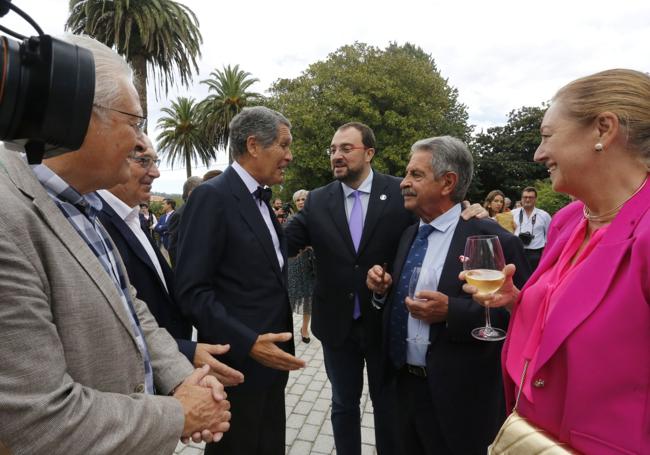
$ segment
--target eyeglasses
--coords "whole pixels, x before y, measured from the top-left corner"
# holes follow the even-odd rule
[[[347,154],[355,150],[365,150],[368,148],[364,146],[355,146],[351,144],[343,144],[339,146],[332,145],[326,149],[326,153],[330,156],[336,154],[337,150],[343,154]]]
[[[129,158],[133,161],[138,164],[143,168],[148,170],[154,165],[157,167],[159,167],[161,160],[157,158],[155,159],[149,156],[133,156]]]
[[[119,110],[107,107],[93,103],[93,106],[99,108],[116,112],[132,117],[139,119],[133,126],[137,128],[140,132],[144,130],[145,126],[146,126],[147,118],[143,116],[134,114]]]

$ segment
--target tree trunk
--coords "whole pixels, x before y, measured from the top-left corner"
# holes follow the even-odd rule
[[[134,84],[139,97],[144,117],[147,117],[148,113],[147,102],[147,70],[145,56],[138,54],[133,56],[130,63],[134,73]],[[147,133],[147,124],[143,132]]]
[[[186,172],[187,178],[188,180],[191,176],[191,151],[186,151],[185,155],[186,163]]]

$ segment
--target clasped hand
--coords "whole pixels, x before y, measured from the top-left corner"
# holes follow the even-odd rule
[[[204,367],[197,369],[180,384],[174,392],[173,396],[180,401],[184,412],[184,425],[181,440],[186,444],[190,438],[195,442],[218,442],[229,428],[231,415],[229,411],[230,403],[226,399],[226,394],[222,384],[213,376],[209,376],[210,368],[206,364]]]

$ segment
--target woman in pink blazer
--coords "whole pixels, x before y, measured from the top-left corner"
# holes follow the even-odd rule
[[[554,190],[573,195],[578,200],[556,214],[550,227],[547,245],[539,267],[520,293],[509,278],[500,291],[490,299],[474,296],[492,306],[509,306],[513,312],[503,353],[504,380],[507,400],[511,409],[519,391],[525,363],[528,364],[517,409],[523,417],[580,453],[590,454],[650,454],[650,186],[647,182],[650,159],[650,76],[632,70],[609,70],[576,80],[560,90],[553,99],[541,125],[542,140],[534,159],[547,165]],[[465,284],[465,291],[476,294],[476,289]],[[512,276],[513,265],[506,267],[507,275]]]

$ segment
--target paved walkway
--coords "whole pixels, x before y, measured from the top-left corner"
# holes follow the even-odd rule
[[[294,314],[294,335],[296,339],[296,355],[306,361],[307,365],[304,369],[291,372],[286,389],[286,411],[287,415],[286,450],[287,455],[303,455],[312,454],[325,455],[336,454],[330,418],[331,406],[331,387],[327,379],[320,342],[313,335],[309,344],[301,343],[300,336],[301,317]],[[371,402],[368,395],[366,379],[361,401],[362,417],[361,427],[362,447],[362,455],[376,455],[374,444],[374,425]],[[203,445],[191,443],[186,446],[179,444],[175,453],[182,455],[203,455]]]

